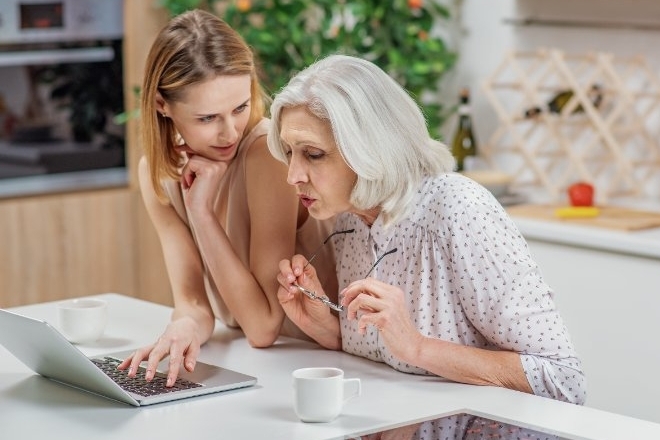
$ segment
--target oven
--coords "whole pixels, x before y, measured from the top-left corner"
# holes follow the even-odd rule
[[[125,130],[123,125],[114,122],[114,117],[124,111],[122,46],[123,42],[123,0],[1,0],[0,5],[0,178],[8,178],[118,167],[125,167]]]

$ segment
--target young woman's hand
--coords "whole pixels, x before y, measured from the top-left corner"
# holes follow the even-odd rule
[[[188,159],[181,171],[181,184],[184,190],[184,198],[186,206],[191,213],[202,212],[212,212],[214,208],[215,198],[217,195],[217,189],[228,168],[228,163],[209,159],[194,153],[187,145],[183,144],[176,147],[179,152],[186,155]]]
[[[148,382],[153,379],[159,362],[169,356],[169,361],[167,377],[167,386],[173,385],[182,367],[189,371],[193,371],[200,351],[201,343],[198,337],[198,324],[190,317],[186,316],[170,322],[162,336],[153,344],[138,349],[130,356],[123,360],[117,369],[124,370],[128,368],[128,376],[133,377],[135,376],[142,361],[147,361],[145,378]]]

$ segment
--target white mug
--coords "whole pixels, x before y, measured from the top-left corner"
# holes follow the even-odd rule
[[[102,335],[105,329],[107,321],[107,304],[104,300],[92,298],[82,298],[65,301],[58,303],[58,310],[59,328],[62,333],[70,342],[78,344],[93,342],[99,339]]]
[[[331,422],[341,413],[344,403],[348,400],[361,394],[361,383],[359,378],[345,379],[343,370],[329,367],[300,368],[293,372],[294,402],[294,409],[297,416],[304,422]]]

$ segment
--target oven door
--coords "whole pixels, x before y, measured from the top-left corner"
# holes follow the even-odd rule
[[[3,0],[0,6],[0,178],[29,176],[39,174],[60,173],[104,168],[125,167],[124,126],[112,123],[113,116],[124,111],[122,50],[123,26],[123,2],[119,0]]]
[[[99,39],[121,39],[123,34],[123,0],[1,0],[0,5],[0,44],[16,44],[85,41]]]

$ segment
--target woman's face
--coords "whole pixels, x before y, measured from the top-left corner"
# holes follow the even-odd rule
[[[231,161],[236,155],[238,144],[241,139],[250,116],[251,80],[250,75],[230,76],[221,76],[187,87],[181,101],[167,102],[161,99],[157,99],[157,109],[173,120],[174,125],[188,147],[197,154],[211,160],[224,161]]]
[[[350,202],[350,195],[358,176],[348,166],[339,152],[329,123],[316,117],[303,107],[293,107],[282,110],[280,117],[281,128],[280,137],[288,155],[289,165],[287,182],[296,187],[298,195],[302,203],[313,217],[319,219],[326,219],[340,213],[348,211],[356,212]]]

